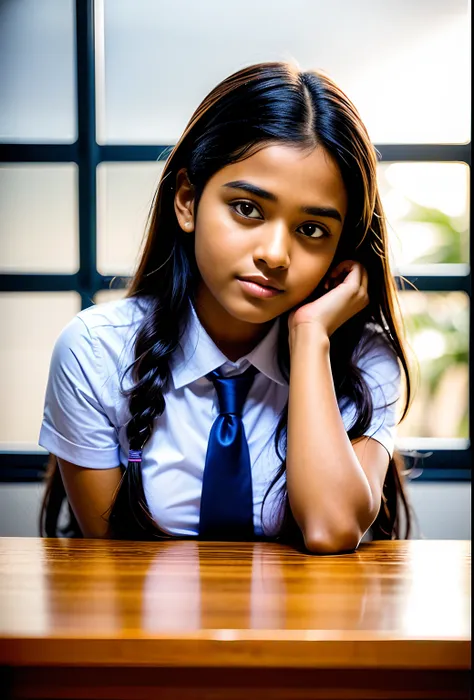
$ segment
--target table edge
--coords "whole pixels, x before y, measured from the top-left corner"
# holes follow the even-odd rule
[[[430,639],[378,639],[316,640],[306,641],[286,639],[274,640],[251,639],[243,640],[163,638],[77,638],[57,637],[48,639],[4,637],[0,639],[0,664],[10,666],[56,665],[83,666],[141,666],[194,667],[301,668],[381,668],[470,670],[471,666],[471,639],[434,640]]]

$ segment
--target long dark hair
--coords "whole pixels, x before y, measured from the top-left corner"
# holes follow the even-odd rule
[[[383,342],[397,356],[405,381],[405,402],[400,421],[404,419],[411,402],[411,381],[396,285],[389,265],[387,231],[377,185],[377,153],[354,105],[334,82],[321,71],[300,71],[288,62],[266,62],[246,67],[225,79],[209,93],[195,111],[179,141],[168,156],[151,207],[143,252],[126,292],[126,298],[147,296],[151,302],[135,339],[133,363],[126,369],[133,372],[134,385],[122,394],[127,397],[131,419],[126,426],[130,449],[142,449],[152,435],[154,419],[165,411],[165,393],[170,374],[169,361],[182,336],[191,298],[193,302],[200,278],[195,259],[193,236],[183,232],[176,218],[174,206],[177,172],[184,167],[195,192],[194,209],[195,216],[205,184],[215,173],[227,165],[242,160],[269,145],[279,143],[310,150],[320,144],[337,162],[347,191],[348,207],[344,227],[332,267],[344,259],[358,260],[368,271],[369,305],[337,329],[331,337],[330,358],[337,400],[355,402],[357,420],[347,433],[351,440],[364,435],[370,424],[373,411],[371,393],[356,362],[367,337]],[[113,538],[148,539],[170,537],[156,526],[147,506],[139,464],[129,461],[108,516]],[[404,459],[396,449],[389,463],[379,512],[370,530],[373,539],[397,539],[410,537],[412,524],[411,509],[404,486]],[[57,535],[58,499],[66,498],[55,458],[48,467],[48,483],[41,515],[41,534]],[[283,523],[275,540],[302,546],[302,534],[291,511],[284,478],[279,491]],[[288,408],[286,403],[275,433],[275,450],[282,463],[262,503],[286,471],[286,439]],[[282,315],[278,340],[278,364],[285,379],[290,377],[287,312]],[[69,533],[80,535],[80,530],[70,508]],[[401,531],[401,508],[404,512],[405,532]],[[322,291],[323,279],[314,294]]]

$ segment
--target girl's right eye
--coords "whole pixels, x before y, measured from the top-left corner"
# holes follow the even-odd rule
[[[246,207],[252,210],[258,211],[254,204],[250,202],[244,201],[238,201],[230,203],[230,207],[236,211],[239,215],[244,217],[245,218],[260,218],[258,217],[252,217],[247,214],[249,213],[246,213],[238,211],[237,207]]]

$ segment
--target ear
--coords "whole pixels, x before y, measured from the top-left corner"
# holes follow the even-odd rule
[[[324,290],[328,290],[332,272],[338,264],[340,262],[336,254],[328,269],[323,277],[320,282],[320,284]]]
[[[341,236],[333,258],[320,284],[323,284],[324,289],[328,289],[328,284],[331,278],[331,273],[337,266],[341,262],[346,259],[347,251]]]
[[[194,203],[195,195],[194,188],[190,181],[185,168],[181,168],[177,174],[176,179],[176,191],[174,201],[174,206],[177,219],[180,226],[185,233],[191,233],[195,229],[194,208]]]

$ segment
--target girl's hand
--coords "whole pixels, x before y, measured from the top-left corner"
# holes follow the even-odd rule
[[[305,324],[312,324],[318,326],[324,334],[330,337],[334,331],[349,319],[368,305],[369,299],[367,290],[368,282],[368,277],[366,269],[358,261],[346,260],[338,264],[331,272],[324,286],[328,291],[314,301],[299,307],[289,314],[288,323],[290,337],[298,325]]]

